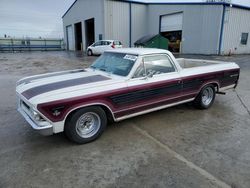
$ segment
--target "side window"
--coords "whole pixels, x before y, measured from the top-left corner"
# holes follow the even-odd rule
[[[101,45],[101,41],[97,42],[93,45],[96,46],[100,46]]]
[[[118,41],[114,41],[115,46],[116,45],[120,45],[120,42]]]
[[[111,43],[108,41],[102,41],[101,45],[109,45]]]
[[[134,78],[136,78],[145,77],[145,71],[148,77],[152,77],[155,75],[157,75],[166,73],[175,72],[176,71],[168,56],[164,55],[157,55],[153,56],[149,56],[144,58],[144,67],[142,62],[138,68],[137,68],[133,77]],[[146,71],[144,70],[146,69]],[[144,68],[145,66],[145,69]]]
[[[248,35],[248,33],[242,33],[241,36],[241,44],[243,45],[247,45]]]
[[[146,71],[147,76],[151,77],[155,75],[162,74],[166,73],[175,72],[175,69],[168,56],[166,55],[157,55],[153,56],[149,56],[144,58],[144,64]]]

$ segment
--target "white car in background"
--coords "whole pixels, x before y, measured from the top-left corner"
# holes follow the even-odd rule
[[[101,40],[99,41],[94,43],[90,46],[87,49],[87,54],[88,56],[95,55],[99,55],[103,53],[104,51],[109,50],[120,48],[122,48],[122,43],[120,41],[116,40]]]

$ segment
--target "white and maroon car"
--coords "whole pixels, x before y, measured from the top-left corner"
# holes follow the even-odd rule
[[[18,110],[31,125],[36,130],[45,135],[50,135],[54,133],[65,132],[68,137],[75,142],[80,143],[86,143],[92,141],[100,136],[104,130],[108,121],[111,120],[116,122],[139,115],[158,110],[179,104],[193,101],[196,106],[201,109],[208,109],[213,103],[216,93],[223,93],[224,90],[236,87],[239,77],[239,66],[232,62],[225,62],[189,59],[176,59],[169,51],[157,49],[135,49],[131,48],[108,51],[101,56],[87,69],[59,72],[28,77],[18,81],[16,90],[18,98]]]

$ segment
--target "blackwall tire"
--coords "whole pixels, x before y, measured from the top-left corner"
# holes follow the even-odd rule
[[[88,56],[92,56],[93,54],[92,50],[88,50],[87,53]]]
[[[99,137],[100,137],[104,130],[105,130],[107,123],[107,118],[104,110],[100,107],[88,107],[78,110],[71,115],[70,115],[65,124],[65,135],[72,141],[79,144],[84,144],[95,140]]]
[[[211,107],[214,102],[216,94],[215,87],[212,85],[208,85],[204,87],[203,87],[199,94],[196,98],[194,102],[195,107],[199,108],[200,109],[207,109]]]

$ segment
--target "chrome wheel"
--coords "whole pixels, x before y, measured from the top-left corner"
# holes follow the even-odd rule
[[[101,124],[101,120],[98,114],[97,114],[93,112],[87,112],[80,116],[76,123],[76,131],[79,136],[83,138],[89,138],[96,134],[100,128]]]
[[[213,101],[214,95],[214,91],[211,87],[207,87],[204,91],[203,89],[202,96],[202,103],[207,106],[211,104],[210,103]]]

